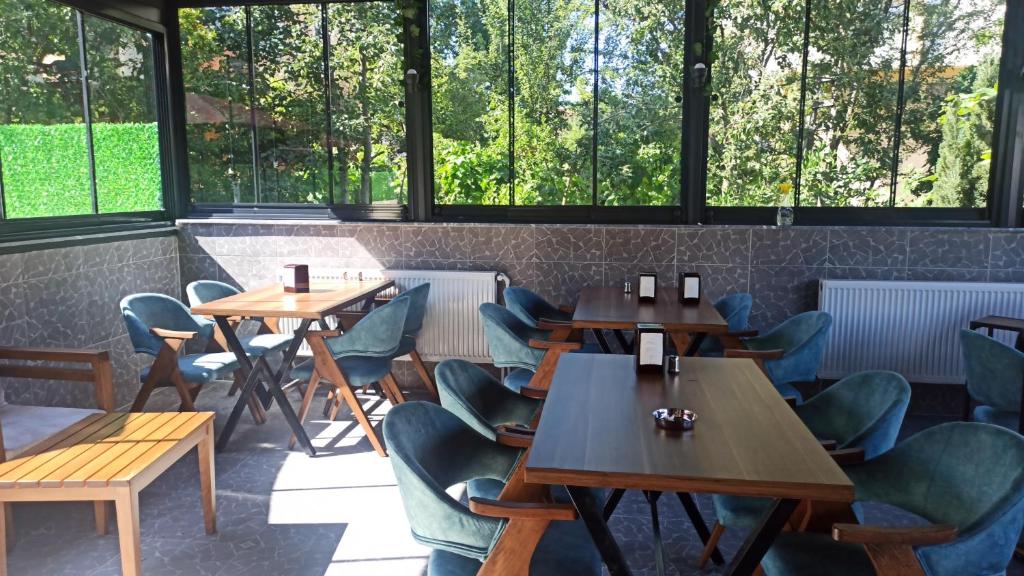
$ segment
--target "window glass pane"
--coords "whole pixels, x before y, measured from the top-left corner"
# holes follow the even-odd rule
[[[162,197],[159,142],[158,135],[152,38],[150,34],[119,25],[103,19],[85,16],[91,113],[96,175],[98,210],[103,213],[157,210],[162,208]]]
[[[431,3],[431,53],[434,184],[434,201],[439,204],[507,205],[509,201],[509,121],[507,40],[508,36],[507,2],[503,0],[439,0]]]
[[[598,202],[605,205],[678,205],[680,196],[680,168],[685,10],[685,0],[665,0],[657,2],[637,2],[633,0],[608,0],[603,3],[600,18],[600,80],[598,130]]]
[[[325,203],[329,201],[324,79],[320,6],[312,4],[252,6],[252,36],[255,83],[256,131],[258,145],[257,178],[257,203]]]
[[[792,203],[796,172],[796,157],[800,110],[799,105],[805,6],[803,0],[790,0],[768,3],[757,0],[734,0],[720,3],[715,10],[714,53],[708,148],[707,204],[719,206],[774,206]]]
[[[897,108],[904,0],[811,0],[810,48],[808,55],[803,164],[799,202],[801,206],[888,206],[890,198],[893,149]]]
[[[76,15],[74,11],[62,5],[44,0],[0,0],[0,159],[6,215],[10,218],[87,214],[92,212],[91,185],[83,107]]]
[[[401,27],[397,22],[394,2],[336,3],[329,6],[330,60],[333,94],[332,99],[333,135],[336,152],[334,159],[334,197],[336,203],[385,204],[406,204],[406,173],[403,51],[401,41]]]
[[[186,8],[179,11],[184,84],[186,95],[186,128],[192,201],[199,203],[255,203],[252,160],[250,91],[245,12],[243,8]]]
[[[905,108],[901,134],[899,175],[896,206],[969,207],[984,207],[987,202],[995,105],[1005,0],[912,0],[911,7],[905,89]]]
[[[514,62],[515,76],[514,183],[514,204],[519,205],[590,205],[592,201],[593,95],[594,5],[591,0],[520,0],[515,3],[515,39]]]

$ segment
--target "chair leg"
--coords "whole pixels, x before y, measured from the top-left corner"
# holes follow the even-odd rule
[[[304,422],[307,416],[314,396],[319,384],[320,378],[317,372],[314,370],[306,389],[300,409],[297,416],[301,425]],[[288,444],[289,450],[293,449],[297,439],[293,433]]]
[[[180,372],[176,368],[171,376],[171,380],[178,393],[181,400],[179,411],[186,412],[192,412],[196,411],[194,403],[194,399],[198,394],[200,387],[190,388],[181,376]]]
[[[713,528],[707,543],[698,561],[697,567],[700,569],[704,568],[717,546],[718,541],[724,532],[725,528],[720,522],[716,522]]]
[[[388,402],[395,406],[398,402],[389,384],[383,379],[381,381],[376,383],[381,395],[388,400]]]
[[[384,379],[384,384],[391,390],[391,395],[394,399],[393,404],[404,403],[405,401],[405,397],[392,373],[389,373]]]
[[[151,394],[160,378],[160,374],[153,374],[156,367],[155,362],[148,377],[144,380],[140,389],[136,396],[130,409],[130,412],[142,412]]]
[[[338,414],[341,406],[341,396],[340,392],[336,393],[330,403],[330,409],[328,417],[332,422],[336,420]]]
[[[439,395],[435,384],[431,376],[418,352],[414,349],[409,354],[413,364],[420,378],[431,395],[434,400],[439,400]]]

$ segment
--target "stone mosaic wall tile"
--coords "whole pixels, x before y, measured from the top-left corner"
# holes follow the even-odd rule
[[[535,226],[535,258],[540,261],[585,262],[598,262],[603,261],[604,248],[604,229],[596,226],[544,226]]]
[[[909,268],[987,269],[989,260],[991,238],[989,234],[983,231],[951,230],[912,230],[909,234],[909,259],[908,264]]]
[[[769,329],[787,318],[804,311],[816,309],[819,280],[824,277],[825,271],[823,267],[777,266],[752,266],[750,273],[750,290],[754,299],[751,320],[753,327],[762,330]]]
[[[1024,270],[1005,270],[993,269],[988,271],[988,281],[991,282],[1016,283],[1024,283]]]
[[[1010,232],[1006,233],[998,232],[991,235],[991,249],[989,263],[990,269],[1024,269],[1024,233],[1018,232]]]
[[[80,247],[80,255],[84,270],[103,268],[111,268],[126,265],[133,260],[133,255],[139,246],[150,240],[162,240],[163,238],[142,239],[127,241],[88,245]]]
[[[907,280],[907,270],[904,268],[880,268],[849,266],[830,266],[826,268],[826,278],[834,280]]]
[[[381,261],[401,259],[405,256],[405,246],[402,242],[402,226],[396,225],[348,225],[339,227],[338,234],[342,241],[342,248],[343,252],[350,248],[363,254],[367,257]]]
[[[584,287],[603,285],[603,265],[591,263],[537,262],[535,266],[536,282],[532,289],[549,301],[557,305],[570,304],[574,303],[580,289]]]
[[[828,242],[828,230],[823,228],[759,228],[751,230],[752,265],[767,266],[773,265],[782,266],[824,266],[827,258]]]
[[[704,229],[682,229],[678,231],[676,262],[680,264],[746,265],[750,264],[751,248],[751,229],[716,228],[712,227]]]
[[[24,259],[22,278],[28,280],[53,277],[83,270],[85,266],[82,246],[50,249],[27,253]]]
[[[22,280],[25,254],[19,253],[15,254],[4,254],[0,255],[0,284],[6,284],[17,281]]]
[[[862,229],[845,229],[835,228],[828,231],[828,266],[857,267],[896,268],[907,266],[909,230],[894,228]]]
[[[988,270],[984,269],[940,269],[918,268],[910,268],[907,272],[907,280],[916,281],[949,282],[984,282],[988,281]]]
[[[659,288],[670,287],[676,287],[677,279],[675,271],[675,265],[670,263],[660,264],[605,263],[604,268],[603,285],[608,286],[622,288],[627,280],[632,283],[633,290],[637,290],[638,284],[638,277],[640,273],[657,273],[657,284]]]
[[[629,228],[621,227],[605,228],[604,235],[604,242],[605,262],[652,264],[670,263],[675,261],[675,229],[671,228],[652,227],[648,228],[636,227]]]
[[[730,266],[699,264],[691,267],[687,267],[677,264],[677,273],[687,272],[691,270],[698,272],[701,276],[702,293],[712,302],[716,301],[720,298],[729,294],[749,292],[749,284],[750,268],[746,266]]]

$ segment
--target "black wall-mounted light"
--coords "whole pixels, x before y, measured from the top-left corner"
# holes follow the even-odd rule
[[[694,64],[692,78],[693,83],[696,88],[702,89],[705,85],[707,74],[707,68],[705,64],[701,62]]]

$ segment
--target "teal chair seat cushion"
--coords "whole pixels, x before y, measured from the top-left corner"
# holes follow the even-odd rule
[[[863,546],[839,543],[826,534],[808,533],[782,533],[761,562],[766,576],[873,576],[875,572]]]
[[[260,356],[269,352],[279,351],[288,347],[293,340],[293,335],[289,334],[271,334],[259,334],[252,336],[240,337],[240,342],[247,353],[253,356]]]
[[[335,360],[341,371],[351,387],[360,387],[378,382],[391,372],[391,359],[387,357],[347,356]],[[314,365],[311,359],[294,367],[290,374],[292,379],[308,381],[312,374]]]
[[[603,571],[599,554],[582,521],[556,521],[551,523],[534,552],[531,562],[530,576],[600,575]],[[482,565],[480,561],[442,550],[433,550],[430,556],[427,573],[431,576],[475,576]]]
[[[226,376],[239,368],[239,364],[234,354],[229,352],[219,352],[217,353],[193,354],[179,356],[178,361],[178,367],[185,381],[192,384],[204,384]],[[146,367],[141,373],[140,380],[144,381],[148,376],[150,367]]]
[[[520,391],[523,387],[528,385],[535,373],[531,370],[520,368],[512,371],[506,376],[503,383],[508,388],[516,392]]]
[[[712,497],[718,522],[730,528],[751,529],[757,527],[762,516],[772,506],[772,499],[766,498],[714,494]]]
[[[1020,417],[1020,413],[998,410],[990,406],[982,405],[976,407],[973,413],[973,419],[978,422],[982,422],[992,424],[1015,431],[1019,429]]]
[[[468,498],[472,498],[476,497],[497,500],[501,492],[505,486],[505,482],[497,479],[489,478],[477,478],[468,481],[466,488]]]

